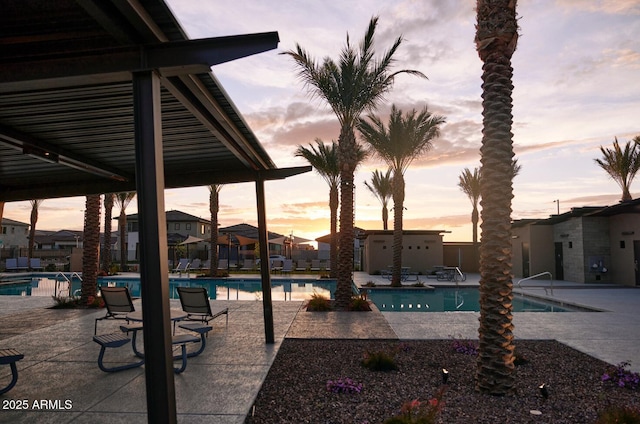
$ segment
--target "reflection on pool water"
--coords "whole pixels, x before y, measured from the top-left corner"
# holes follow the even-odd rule
[[[176,287],[180,286],[195,287],[205,287],[211,299],[234,300],[262,300],[262,294],[261,280],[257,278],[234,278],[220,279],[198,278],[169,278],[170,297],[174,299],[178,298]],[[24,277],[10,281],[4,281],[0,286],[0,295],[37,296],[53,296],[59,294],[64,295],[79,292],[81,281],[73,277],[70,289],[68,282],[52,275],[47,277]],[[273,278],[271,282],[272,290],[271,289],[272,300],[302,300],[309,299],[314,292],[327,297],[333,298],[336,284],[335,280]],[[133,297],[140,297],[140,279],[131,277],[98,277],[98,286],[128,286]]]
[[[479,290],[475,288],[452,288],[423,289],[412,288],[396,289],[385,289],[367,288],[368,296],[381,311],[392,312],[479,312]],[[560,305],[515,294],[512,301],[513,312],[568,312],[577,310],[565,304]]]

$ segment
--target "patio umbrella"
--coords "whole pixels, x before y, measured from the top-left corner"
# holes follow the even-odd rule
[[[186,245],[187,247],[187,258],[189,258],[189,244],[192,244],[204,241],[204,239],[189,235],[185,240],[178,244],[182,245]]]

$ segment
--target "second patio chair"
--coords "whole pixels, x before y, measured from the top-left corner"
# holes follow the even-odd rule
[[[110,319],[119,319],[124,320],[128,314],[135,311],[131,296],[127,287],[101,287],[100,289],[107,312],[105,316],[100,318],[95,318],[94,335],[97,334],[97,324],[99,320]]]
[[[210,300],[206,288],[202,287],[177,287],[178,292],[183,311],[187,313],[187,318],[184,320],[198,321],[206,323],[222,315],[226,315],[226,322],[228,325],[228,308],[224,307],[211,307]]]

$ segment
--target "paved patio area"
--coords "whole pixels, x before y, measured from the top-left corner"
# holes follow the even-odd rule
[[[437,339],[454,337],[477,338],[478,313],[425,313],[389,312],[369,314],[330,313],[321,315],[298,313],[302,303],[298,301],[274,301],[275,345],[265,345],[261,301],[228,301],[216,300],[230,308],[228,327],[223,319],[216,320],[205,351],[198,357],[190,358],[185,372],[175,376],[178,417],[180,423],[243,423],[284,337],[323,338],[374,338]],[[146,407],[144,367],[110,374],[99,371],[97,364],[99,346],[92,341],[94,319],[105,311],[74,311],[45,309],[53,302],[47,298],[11,296],[0,296],[0,348],[18,348],[26,357],[18,363],[19,381],[11,391],[1,396],[0,423],[146,423]],[[577,349],[614,364],[626,360],[632,361],[632,369],[640,372],[640,290],[636,288],[599,288],[556,281],[553,297],[543,286],[548,286],[548,281],[529,281],[523,292],[602,309],[607,312],[534,313],[515,313],[514,320],[516,338],[524,339],[556,339]],[[131,349],[126,347],[107,351],[109,360],[129,361],[133,359]],[[119,323],[103,320],[99,325],[99,332],[115,331]],[[0,367],[0,385],[9,379],[9,366]],[[356,282],[363,283],[381,278],[356,273]],[[18,403],[11,401],[26,400],[27,410],[14,410]],[[469,276],[464,285],[478,285],[478,276]],[[178,300],[172,301],[172,307],[179,308]],[[427,284],[440,284],[428,279]],[[18,326],[20,330],[7,330]]]

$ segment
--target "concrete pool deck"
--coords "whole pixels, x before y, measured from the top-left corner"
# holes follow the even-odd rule
[[[275,345],[265,345],[261,301],[219,301],[230,308],[228,327],[223,320],[216,320],[205,351],[198,357],[190,358],[185,372],[175,376],[178,422],[183,423],[243,423],[282,342],[286,337],[371,338],[427,339],[477,338],[478,313],[432,313],[386,312],[378,314],[330,313],[321,316],[320,323],[299,311],[302,301],[274,301]],[[53,303],[50,298],[11,296],[0,296],[0,348],[16,348],[26,355],[18,364],[19,380],[13,389],[0,397],[0,422],[23,423],[147,423],[144,367],[110,374],[99,371],[97,364],[99,346],[92,341],[94,319],[105,311],[70,311],[45,309]],[[515,336],[519,339],[555,339],[588,354],[614,364],[627,360],[631,361],[633,370],[640,372],[640,290],[636,288],[605,288],[554,281],[554,299],[601,309],[606,312],[514,313]],[[548,280],[523,282],[525,293],[544,296]],[[107,351],[107,358],[128,361],[133,358],[129,347]],[[363,284],[370,280],[389,284],[384,278],[355,273],[356,282]],[[119,322],[101,321],[98,332],[115,331]],[[9,366],[0,368],[0,386],[9,380]],[[471,275],[462,285],[477,286],[479,277]],[[33,402],[45,400],[52,409],[36,409]],[[26,400],[28,410],[15,410],[17,400]],[[179,301],[171,300],[172,308],[179,308]],[[66,399],[71,401],[71,409],[64,409]],[[446,284],[428,280],[429,285]]]

